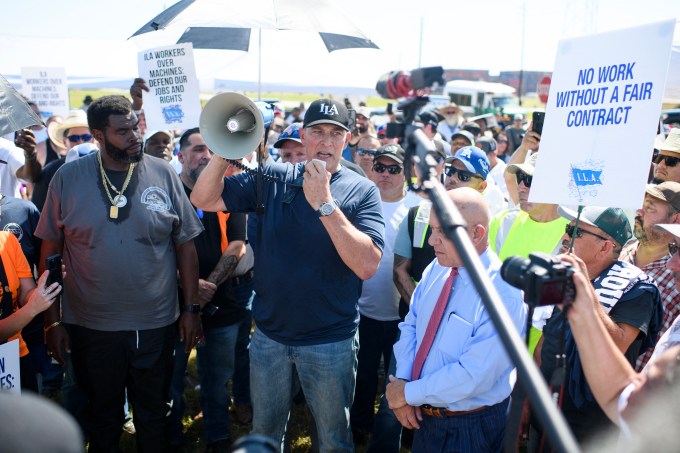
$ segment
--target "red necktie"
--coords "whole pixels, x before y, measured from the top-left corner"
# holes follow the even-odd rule
[[[451,272],[448,277],[444,285],[428,323],[425,334],[416,354],[412,370],[412,380],[419,379],[423,366],[436,336],[437,331],[447,306],[448,302],[453,286],[453,282],[458,273],[457,268],[452,268]]]

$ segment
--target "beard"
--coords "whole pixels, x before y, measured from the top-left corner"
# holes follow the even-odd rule
[[[459,125],[459,120],[458,116],[455,116],[451,117],[447,116],[445,119],[445,121],[449,126],[454,127]]]
[[[666,181],[657,177],[655,177],[652,179],[652,183],[655,184],[660,184]]]
[[[187,171],[187,175],[192,182],[195,183],[205,167],[205,165],[201,165],[195,169],[190,169]]]
[[[634,236],[642,243],[648,242],[648,237],[646,232],[644,228],[643,220],[641,216],[636,216],[634,224]]]
[[[143,157],[143,151],[141,142],[136,143],[125,148],[118,148],[107,142],[105,142],[104,145],[107,155],[112,159],[117,162],[126,163],[136,163],[140,161]],[[126,152],[135,146],[139,146],[141,151],[136,155],[130,155]]]

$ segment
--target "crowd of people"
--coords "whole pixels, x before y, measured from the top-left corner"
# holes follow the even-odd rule
[[[544,424],[518,390],[515,369],[468,270],[425,194],[410,189],[407,173],[416,181],[422,176],[384,124],[376,124],[369,108],[325,98],[276,115],[259,146],[241,159],[227,160],[209,146],[200,129],[145,131],[143,104],[146,81],[136,78],[127,96],[87,97],[82,108],[0,140],[0,333],[3,341],[20,340],[21,389],[49,396],[58,390],[62,407],[78,422],[91,452],[117,451],[122,429],[134,433],[139,452],[178,451],[185,447],[183,391],[189,353],[196,347],[204,442],[210,452],[230,451],[232,418],[289,451],[289,419],[293,401],[304,401],[311,412],[314,451],[349,452],[360,446],[371,452],[399,452],[403,443],[414,452],[497,452],[512,438],[528,452],[551,450]],[[677,366],[680,359],[680,254],[680,127],[656,142],[643,206],[632,214],[620,208],[589,206],[577,213],[569,207],[528,201],[540,148],[540,136],[521,114],[488,128],[484,117],[469,122],[454,102],[442,108],[421,110],[415,121],[430,142],[431,181],[441,183],[466,222],[465,228],[476,254],[546,382],[559,389],[559,409],[582,448],[651,448],[661,451],[677,448]],[[574,298],[559,305],[528,306],[524,293],[501,277],[503,259],[533,253],[553,254],[573,269]],[[62,282],[47,284],[46,257],[63,257]]]

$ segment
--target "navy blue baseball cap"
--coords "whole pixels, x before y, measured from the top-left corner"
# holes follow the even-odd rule
[[[303,125],[300,123],[292,123],[280,134],[278,140],[274,143],[273,148],[281,148],[285,140],[289,140],[294,141],[298,143],[302,143],[300,136],[299,130]]]
[[[446,159],[446,163],[451,163],[455,160],[461,161],[469,172],[480,175],[485,181],[490,169],[490,164],[485,152],[479,148],[474,146],[467,146],[462,148],[461,148],[456,152],[454,156]]]

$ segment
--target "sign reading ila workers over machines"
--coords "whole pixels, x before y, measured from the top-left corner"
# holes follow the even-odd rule
[[[144,78],[151,92],[143,92],[144,111],[148,130],[163,130],[186,129],[198,126],[201,108],[199,94],[199,85],[196,76],[193,55],[193,48],[191,43],[186,43],[165,47],[145,50],[138,54],[138,65],[140,77]]]
[[[662,22],[606,33],[560,41],[551,83],[536,168],[529,199],[533,202],[573,205],[637,208],[642,206],[653,150],[670,56],[675,20]]]
[[[36,67],[21,67],[22,85],[22,94],[32,101],[36,103],[40,110],[42,118],[46,119],[53,115],[59,115],[65,118],[69,111],[69,101],[67,81],[64,68]]]

